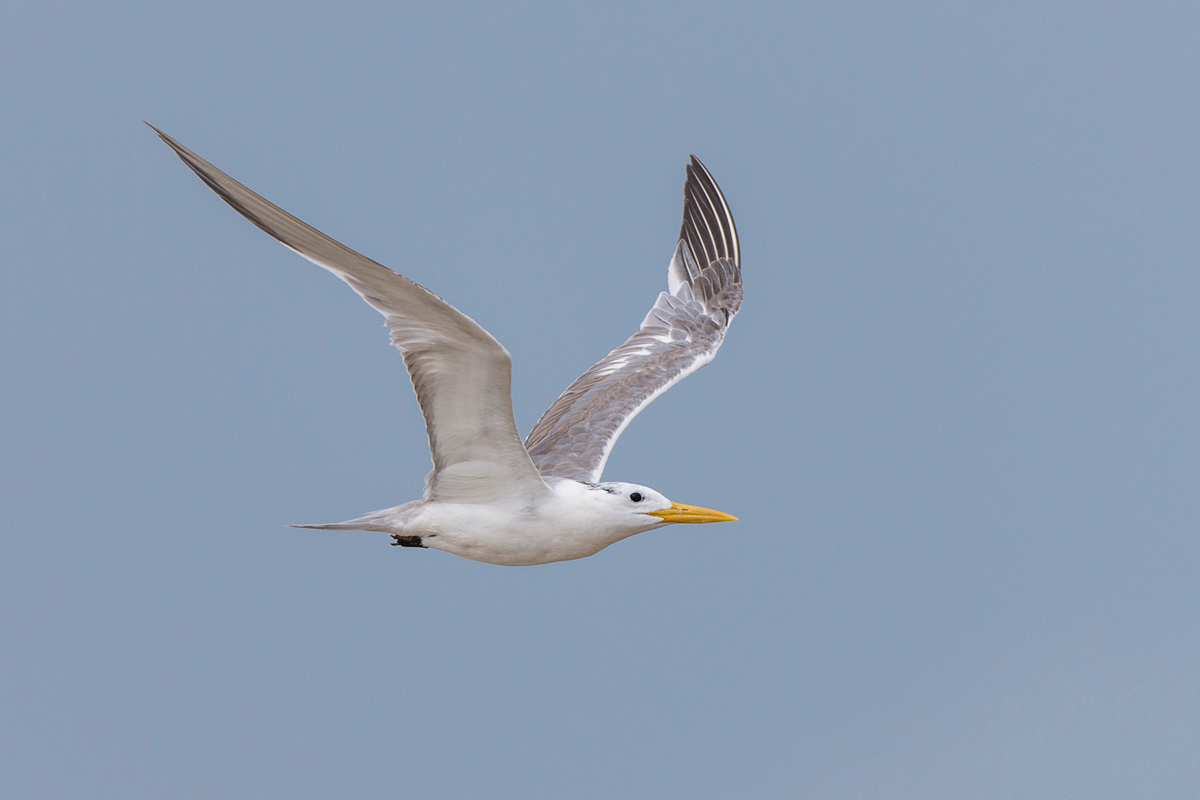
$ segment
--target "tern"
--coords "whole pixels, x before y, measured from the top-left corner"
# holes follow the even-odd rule
[[[693,155],[685,171],[683,225],[668,268],[667,285],[635,334],[576,379],[542,416],[524,442],[519,438],[511,405],[511,354],[480,325],[424,287],[345,246],[274,205],[151,125],[158,135],[198,177],[237,212],[290,249],[340,278],[387,319],[392,344],[401,352],[425,421],[434,467],[425,480],[423,498],[338,523],[294,526],[324,530],[360,530],[390,533],[396,545],[436,549],[481,562],[515,567],[585,558],[627,537],[670,524],[736,521],[731,514],[670,501],[661,493],[644,485],[600,480],[613,444],[633,418],[661,393],[714,358],[741,303],[742,289],[738,236],[727,202],[707,168]]]

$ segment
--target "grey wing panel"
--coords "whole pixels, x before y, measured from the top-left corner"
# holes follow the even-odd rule
[[[512,362],[506,350],[477,323],[423,287],[347,247],[272,204],[162,132],[154,129],[195,174],[244,217],[292,250],[338,276],[387,318],[393,344],[402,352],[424,416],[435,468],[428,488],[431,496],[461,502],[484,502],[520,487],[526,491],[545,491],[545,486],[523,447],[513,419],[510,388]]]
[[[599,479],[612,447],[628,423],[659,394],[713,359],[742,300],[739,246],[735,226],[724,197],[704,166],[694,156],[687,170],[683,221],[679,239],[668,272],[669,291],[661,294],[636,334],[573,382],[537,423],[524,444],[541,474],[593,482]]]

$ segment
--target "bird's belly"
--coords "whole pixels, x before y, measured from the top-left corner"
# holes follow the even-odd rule
[[[494,510],[482,511],[477,506],[444,507],[437,520],[425,520],[422,544],[476,561],[507,566],[528,566],[584,558],[624,538],[628,534],[599,530],[584,524],[565,524],[561,521],[549,521],[538,516],[515,513],[497,515]]]

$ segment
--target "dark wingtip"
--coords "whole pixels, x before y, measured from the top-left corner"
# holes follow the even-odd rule
[[[719,258],[728,258],[738,263],[739,255],[736,228],[725,198],[712,175],[700,160],[692,153],[686,169],[687,175],[684,188],[685,201],[679,238],[687,243],[702,267]]]
[[[183,159],[185,152],[191,153],[170,136],[163,131],[147,121],[143,120],[144,124],[151,128],[160,139],[169,146]],[[185,162],[188,160],[184,158]]]
[[[154,125],[143,119],[143,124],[151,128],[159,137],[165,141],[169,141],[170,137],[166,135],[163,131],[159,129]]]

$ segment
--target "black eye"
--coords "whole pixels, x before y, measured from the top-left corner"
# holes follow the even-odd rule
[[[639,492],[632,492],[629,496],[629,498],[632,502],[637,503],[641,502],[643,499],[643,495]]]

